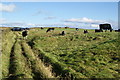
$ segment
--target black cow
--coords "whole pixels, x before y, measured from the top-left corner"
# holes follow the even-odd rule
[[[116,32],[120,32],[120,29],[116,30],[114,31]]]
[[[42,26],[41,29],[44,29]]]
[[[95,32],[103,32],[103,30],[97,29],[95,29]]]
[[[70,27],[65,27],[65,29],[66,29]]]
[[[64,36],[65,35],[65,31],[62,31],[62,33],[60,35]]]
[[[101,31],[102,30],[106,30],[104,31],[110,30],[110,32],[112,32],[112,28],[110,24],[100,24],[99,26]]]
[[[26,30],[22,32],[22,34],[23,38],[27,36],[28,35],[28,31]]]
[[[86,30],[84,30],[84,33],[88,33],[88,31]]]
[[[46,32],[48,32],[55,29],[56,28],[48,28]]]
[[[76,28],[75,27],[76,31],[80,30],[77,28]]]

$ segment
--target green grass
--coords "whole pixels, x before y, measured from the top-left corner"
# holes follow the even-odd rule
[[[16,50],[15,48],[16,53],[22,53],[21,48],[20,50],[21,46],[23,48],[26,55],[26,57],[21,55],[16,54],[16,57],[18,57],[17,62],[18,67],[16,66],[18,69],[16,70],[19,75],[21,73],[20,68],[22,71],[24,67],[20,66],[20,64],[25,65],[32,65],[32,69],[27,69],[32,71],[25,73],[26,77],[30,77],[30,76],[34,78],[40,76],[43,78],[51,77],[51,76],[47,74],[51,73],[48,69],[47,73],[45,70],[45,66],[49,65],[53,66],[51,68],[55,77],[64,77],[71,78],[72,76],[75,78],[115,78],[120,77],[120,70],[118,66],[118,64],[120,60],[118,52],[120,46],[119,45],[119,41],[118,36],[120,35],[116,32],[109,32],[95,33],[94,30],[87,30],[89,31],[88,35],[83,33],[83,29],[79,29],[79,31],[75,31],[77,30],[71,28],[67,29],[61,28],[55,28],[55,30],[50,32],[46,33],[47,28],[46,28],[42,30],[40,29],[33,29],[29,30],[29,34],[27,39],[26,41],[22,40],[21,32],[14,32],[8,31],[5,33],[3,33],[5,38],[3,40],[3,53],[2,57],[3,61],[3,77],[7,76],[9,73],[9,69],[8,71],[9,65],[9,61],[10,57],[11,49],[15,41],[16,36],[18,40],[18,41],[16,45]],[[64,36],[58,35],[63,31],[65,31],[66,35]],[[24,64],[20,63],[20,58]],[[22,44],[20,47],[19,42],[19,40]],[[30,64],[27,63],[29,62]],[[41,65],[42,67],[39,66]]]
[[[46,54],[44,53],[43,52],[44,56],[49,56],[49,58],[56,58],[54,59],[50,59],[54,61],[51,63],[58,62],[53,60],[57,60],[62,64],[62,63],[66,65],[74,70],[79,73],[83,73],[81,74],[87,77],[104,78],[112,78],[119,77],[119,75],[117,71],[118,69],[118,60],[119,62],[118,55],[118,49],[119,45],[117,45],[118,39],[118,33],[114,32],[110,33],[111,32],[95,33],[91,30],[88,34],[83,34],[83,30],[76,31],[72,29],[57,29],[53,32],[46,33],[50,35],[48,36],[44,36],[40,34],[42,34],[46,35],[45,31],[43,32],[37,32],[33,35],[35,36],[31,43],[32,43],[33,47],[42,49],[44,52],[48,52]],[[65,36],[61,36],[57,35],[61,30],[65,30],[66,31],[66,35]],[[114,58],[117,58],[115,61]],[[30,35],[29,35],[30,37],[32,36]],[[114,69],[111,68],[115,67],[114,68]]]
[[[2,77],[4,77],[4,78],[8,76],[9,72],[9,62],[10,64],[9,60],[10,62],[10,57],[11,49],[15,41],[15,37],[16,37],[13,32],[12,32],[8,30],[2,33]]]
[[[41,57],[39,58],[42,58],[42,61],[46,63],[51,65],[53,69],[53,72],[56,73],[56,77],[66,77],[71,78],[71,75],[77,78],[87,78],[85,76],[80,73],[77,72],[69,67],[65,64],[57,60],[55,57],[58,57],[56,56],[45,52],[39,47],[38,49],[36,46],[35,50],[39,50],[35,53],[39,53],[37,54]]]
[[[12,56],[10,62],[11,60],[10,67],[10,71],[11,75],[8,77],[22,78],[32,78],[32,72],[30,68],[27,66],[30,64],[27,64],[25,59],[22,53],[21,45],[19,40],[18,39],[14,45],[14,50],[12,54],[11,53]]]
[[[46,69],[44,65],[41,61],[42,60],[38,59],[37,55],[35,55],[31,49],[26,43],[26,42],[23,41],[22,44],[23,47],[26,55],[31,64],[33,71],[32,72],[34,73],[33,77],[35,78],[33,79],[42,78],[54,78],[54,77],[51,73],[50,75],[50,71]]]

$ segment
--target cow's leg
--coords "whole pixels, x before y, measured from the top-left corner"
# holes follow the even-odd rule
[[[110,29],[110,32],[112,32],[112,29]]]
[[[27,35],[26,38],[27,40]]]
[[[23,41],[25,39],[23,36]]]

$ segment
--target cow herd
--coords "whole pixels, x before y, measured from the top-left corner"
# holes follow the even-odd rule
[[[95,29],[95,33],[98,32],[103,32],[104,29],[106,33],[107,30],[110,30],[111,33],[113,30],[110,24],[100,24],[99,27],[99,29]],[[16,27],[18,28],[13,28],[10,30],[15,31],[23,31],[22,34],[23,38],[27,36],[28,34],[28,32],[29,28],[20,28]],[[56,29],[54,28],[48,28],[46,31],[46,33],[51,32],[49,31],[54,31]],[[65,35],[65,31],[63,31],[58,35],[60,35],[64,36]],[[84,30],[83,32],[84,34],[88,33],[88,30]],[[116,32],[120,32],[120,29],[116,30],[114,31]],[[80,28],[75,28],[76,31],[80,30],[78,29]],[[65,29],[66,29],[70,27],[65,27]],[[44,29],[42,26],[41,29]]]

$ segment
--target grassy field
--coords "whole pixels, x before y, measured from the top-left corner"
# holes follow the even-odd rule
[[[120,74],[120,70],[118,65],[120,60],[119,55],[119,41],[118,36],[119,36],[118,32],[108,32],[110,31],[99,33],[95,33],[94,30],[87,30],[90,32],[86,34],[83,33],[83,29],[79,29],[78,31],[72,28],[64,29],[66,28],[55,28],[55,30],[50,32],[46,33],[47,28],[42,29],[38,28],[34,28],[29,30],[29,34],[27,38],[28,39],[23,39],[21,33],[23,32],[19,31],[10,31],[10,29],[5,29],[2,33],[2,78],[16,78],[14,79],[21,78],[32,78],[35,80],[38,78],[42,79],[59,78],[65,78],[69,79],[78,78],[118,78]],[[66,35],[62,36],[58,34],[65,30]]]

